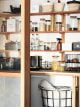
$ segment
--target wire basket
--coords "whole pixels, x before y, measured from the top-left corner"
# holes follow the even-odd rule
[[[55,86],[57,87],[53,86],[55,87],[51,90],[52,89],[48,90],[46,89],[40,85],[39,84],[39,88],[41,91],[42,103],[43,107],[72,107],[72,92],[70,87],[64,86]]]

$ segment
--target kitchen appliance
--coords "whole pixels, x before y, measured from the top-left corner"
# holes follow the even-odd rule
[[[40,70],[42,67],[42,56],[30,56],[30,69],[33,70]]]
[[[20,43],[21,42],[8,41],[10,42],[5,43],[5,49],[8,50],[20,50],[20,46],[21,48]]]
[[[70,11],[75,11],[79,10],[80,6],[80,1],[72,0],[73,1],[68,1],[67,3],[69,12]]]
[[[80,50],[80,42],[73,42],[72,45],[72,50]]]

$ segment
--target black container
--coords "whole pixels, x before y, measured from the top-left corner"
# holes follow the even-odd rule
[[[80,42],[73,42],[72,45],[72,50],[80,50]]]
[[[11,5],[10,6],[11,13],[21,13],[21,4],[19,7],[15,7]]]
[[[30,56],[30,69],[33,70],[40,70],[42,67],[42,56]]]

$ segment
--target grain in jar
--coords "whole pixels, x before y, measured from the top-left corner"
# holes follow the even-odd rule
[[[39,31],[44,31],[42,32],[46,31],[46,26],[45,21],[46,23],[45,18],[40,18],[39,27]]]
[[[58,31],[62,31],[62,22],[56,22],[55,26],[55,30]]]
[[[52,14],[51,19],[51,27],[50,31],[54,31],[54,20],[55,22],[54,17]]]
[[[47,32],[50,31],[51,27],[51,20],[46,20],[46,30]]]
[[[78,30],[80,30],[80,18],[78,18]]]

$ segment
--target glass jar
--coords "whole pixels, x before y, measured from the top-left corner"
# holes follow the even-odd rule
[[[78,30],[80,30],[80,18],[78,18]]]
[[[73,31],[78,29],[78,23],[77,16],[70,16],[70,26],[69,30],[73,30]]]
[[[53,56],[52,66],[52,70],[55,71],[59,71],[59,67],[60,65],[58,59],[59,56]]]
[[[46,30],[47,32],[50,31],[51,27],[51,20],[46,20]]]
[[[38,30],[38,23],[36,22],[32,22],[32,30],[33,32],[37,32]]]
[[[45,20],[44,18],[40,18],[39,29],[39,31],[46,31],[46,27]]]
[[[55,30],[58,31],[62,31],[62,22],[56,22],[55,26]]]

